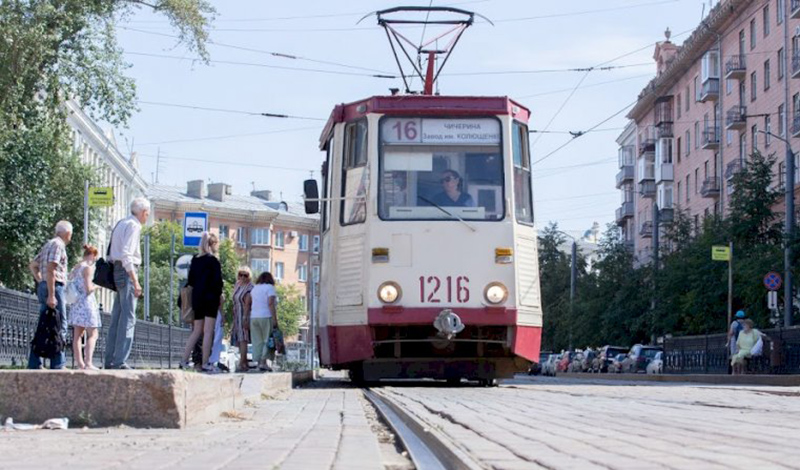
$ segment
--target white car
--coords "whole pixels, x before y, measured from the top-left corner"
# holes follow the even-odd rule
[[[663,374],[663,352],[658,351],[652,360],[647,364],[646,369],[647,374]]]

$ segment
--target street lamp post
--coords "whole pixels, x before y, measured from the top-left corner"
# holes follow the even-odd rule
[[[786,154],[785,169],[786,173],[785,186],[785,202],[786,210],[784,233],[784,268],[785,272],[784,287],[784,327],[790,327],[792,322],[793,304],[792,250],[790,245],[793,239],[795,219],[794,208],[794,190],[795,180],[794,176],[795,168],[794,154],[789,141],[768,131],[759,130],[759,132],[777,139],[786,144]]]
[[[574,302],[576,290],[577,270],[577,241],[575,237],[565,232],[558,230],[556,231],[572,239],[571,252],[571,258],[570,289],[569,318],[570,316],[569,339],[569,350],[572,350],[573,346],[572,341],[572,324],[574,317]]]

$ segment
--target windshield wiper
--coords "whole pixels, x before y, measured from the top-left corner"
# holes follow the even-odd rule
[[[422,196],[418,196],[418,200],[419,199],[435,207],[449,216],[456,219],[467,227],[473,232],[477,231],[475,228],[459,216],[448,211],[439,205],[432,201]]]

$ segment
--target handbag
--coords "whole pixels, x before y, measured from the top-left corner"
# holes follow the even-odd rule
[[[284,340],[283,335],[280,329],[276,327],[272,331],[271,338],[269,339],[273,341],[274,348],[277,354],[285,354],[285,344]]]
[[[120,220],[112,231],[111,240],[107,248],[106,258],[99,258],[95,264],[95,271],[92,282],[96,285],[116,292],[117,290],[114,279],[114,263],[107,259],[110,255],[111,241],[113,241],[113,234],[121,221]]]
[[[193,324],[195,317],[194,312],[192,306],[192,295],[193,287],[188,285],[181,288],[180,292],[181,312],[181,322],[188,324]]]
[[[67,305],[72,305],[76,303],[80,300],[80,292],[77,285],[78,278],[73,279],[69,280],[64,291],[64,295],[65,301]]]
[[[37,356],[51,358],[64,351],[66,344],[61,332],[62,328],[62,320],[60,315],[55,309],[48,307],[44,313],[39,318],[36,331],[31,343],[33,353]]]

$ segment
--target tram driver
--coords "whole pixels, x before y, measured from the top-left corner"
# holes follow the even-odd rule
[[[440,181],[443,190],[432,197],[431,202],[441,207],[476,207],[474,199],[467,193],[463,191],[463,183],[460,174],[456,171],[452,169],[447,169],[442,172]]]

